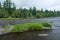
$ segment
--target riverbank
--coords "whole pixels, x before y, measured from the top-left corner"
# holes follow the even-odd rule
[[[20,19],[18,20],[23,19],[21,20],[26,19],[42,19],[53,18],[60,18],[60,17],[46,17],[44,18],[0,18],[0,20],[13,20]]]

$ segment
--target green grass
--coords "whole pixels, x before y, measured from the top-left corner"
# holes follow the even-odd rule
[[[42,22],[41,24],[45,27],[50,27],[50,29],[52,25],[51,24],[46,22]]]
[[[21,32],[34,30],[43,30],[43,27],[47,27],[51,28],[52,26],[52,25],[46,22],[41,22],[43,23],[31,23],[19,24],[13,26],[12,31],[13,32]],[[6,26],[2,31],[3,32],[7,32],[7,31],[11,26],[9,24],[7,25]]]
[[[41,23],[30,23],[20,24],[14,25],[13,30],[12,28],[12,32],[22,32],[32,30],[43,30],[43,27],[50,27],[52,26],[48,23],[45,22]]]
[[[0,20],[11,20],[20,19],[22,18],[0,18]]]
[[[18,24],[17,26],[16,24],[12,30],[14,32],[22,32],[28,30],[28,25],[26,24]]]
[[[29,23],[27,24],[30,30],[42,30],[43,25],[42,25],[39,23]]]

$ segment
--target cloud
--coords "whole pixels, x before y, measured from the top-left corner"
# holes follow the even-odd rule
[[[57,10],[55,11],[60,10],[60,6],[54,6],[46,9],[51,10]]]
[[[55,6],[55,4],[57,0],[11,0],[14,1],[18,8],[20,7],[24,7],[28,8],[30,7],[34,7],[34,6],[38,8],[36,9],[45,8],[43,9],[50,7],[52,7],[54,4]]]
[[[34,5],[37,9],[41,9],[41,8],[45,9],[54,10],[54,9],[59,10],[60,6],[60,0],[10,0],[15,3],[17,8],[21,8],[21,7],[25,8],[34,7]],[[0,0],[0,1],[1,1],[2,0]]]

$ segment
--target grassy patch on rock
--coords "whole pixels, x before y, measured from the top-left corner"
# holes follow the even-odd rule
[[[46,22],[42,22],[41,24],[45,27],[50,27],[51,29],[52,25],[51,24]]]
[[[47,27],[50,28],[52,27],[52,25],[46,22],[41,22],[43,23],[29,23],[21,24],[17,24],[13,26],[7,25],[6,26],[3,30],[2,28],[2,32],[5,33],[10,31],[11,32],[20,32],[29,31],[42,30],[44,30],[42,29]]]
[[[52,25],[48,23],[42,22],[44,23],[30,23],[20,24],[14,25],[13,30],[12,28],[12,32],[22,32],[32,30],[43,30],[43,27],[52,27]]]

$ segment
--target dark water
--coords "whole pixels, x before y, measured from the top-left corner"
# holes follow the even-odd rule
[[[36,31],[32,31],[20,33],[10,33],[3,35],[0,36],[0,40],[60,40],[60,27],[56,27],[58,28],[53,28],[52,30],[48,30]],[[49,34],[46,36],[39,36],[39,34]]]

